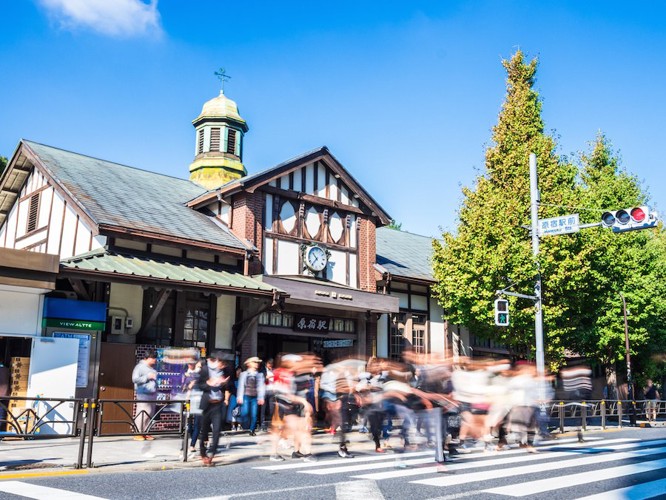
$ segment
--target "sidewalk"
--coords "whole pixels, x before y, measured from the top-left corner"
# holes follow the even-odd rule
[[[155,470],[194,467],[201,467],[198,453],[189,453],[187,462],[182,462],[181,439],[172,437],[158,437],[153,441],[135,441],[130,437],[94,438],[92,461],[94,470],[104,471]],[[0,440],[0,480],[20,474],[33,474],[37,472],[56,471],[72,471],[78,458],[79,438],[65,438],[48,440]],[[271,452],[270,434],[262,432],[253,437],[246,432],[231,432],[223,435],[220,440],[220,450],[215,459],[215,465],[229,464],[258,458],[268,460]],[[321,457],[331,457],[336,455],[338,448],[337,438],[320,431],[313,435],[312,453]],[[368,434],[354,431],[347,434],[349,452],[354,453],[374,453],[374,444]],[[558,430],[552,431],[554,437],[576,434],[580,426],[567,426],[563,435]],[[586,433],[603,431],[600,426],[588,425]],[[279,448],[280,454],[288,459],[293,449]],[[651,427],[665,427],[666,421],[653,422]],[[391,443],[399,447],[400,439],[392,436]],[[83,463],[85,468],[88,449],[86,444]],[[423,444],[424,438],[416,437],[415,444]],[[637,421],[637,427],[647,427],[643,421]],[[606,430],[617,430],[613,425]]]
[[[92,460],[94,468],[108,470],[140,470],[200,467],[199,453],[189,452],[187,462],[182,462],[181,439],[172,437],[158,437],[153,441],[135,441],[130,437],[102,437],[94,439]],[[79,450],[79,438],[64,438],[47,440],[8,440],[0,441],[0,479],[9,474],[36,472],[42,470],[74,469]],[[249,436],[247,432],[238,432],[224,434],[220,439],[219,452],[215,459],[216,466],[264,457],[267,461],[271,452],[271,443],[270,434],[259,431],[255,437]],[[339,446],[337,438],[319,431],[313,435],[312,453],[316,455],[330,456],[336,454]],[[347,434],[350,452],[372,452],[375,447],[368,434],[352,432]],[[287,459],[294,449],[279,448],[279,452]],[[86,444],[83,461],[85,467],[88,449]]]

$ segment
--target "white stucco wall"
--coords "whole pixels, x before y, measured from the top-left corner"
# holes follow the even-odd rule
[[[41,335],[41,327],[43,311],[43,294],[47,291],[14,286],[0,285],[0,335],[22,335],[37,336]]]
[[[133,320],[133,328],[124,334],[109,336],[113,341],[131,343],[135,342],[135,337],[141,326],[142,322],[143,288],[139,285],[135,285],[112,283],[110,288],[109,307],[108,316],[118,316],[125,317],[124,309]]]
[[[446,345],[445,338],[446,332],[445,323],[443,319],[443,309],[438,303],[436,299],[432,298],[430,300],[430,314],[429,318],[430,322],[430,351],[434,353],[443,353]]]
[[[232,327],[235,322],[236,306],[236,297],[228,295],[222,295],[217,298],[216,320],[215,331],[215,337],[214,344],[216,349],[231,349],[233,340],[232,335]]]

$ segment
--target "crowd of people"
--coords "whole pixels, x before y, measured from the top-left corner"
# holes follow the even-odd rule
[[[244,369],[232,367],[223,353],[212,352],[206,360],[190,364],[184,381],[191,404],[192,416],[190,450],[199,454],[204,465],[211,465],[218,448],[221,430],[241,427],[253,437],[259,429],[271,433],[271,461],[285,461],[285,442],[290,444],[288,457],[308,461],[317,460],[312,453],[312,430],[318,426],[331,434],[338,445],[338,457],[353,458],[346,435],[354,426],[372,439],[376,453],[385,453],[392,437],[399,438],[401,447],[407,450],[416,449],[415,439],[436,451],[436,459],[443,463],[449,455],[468,452],[472,444],[499,450],[507,447],[509,435],[530,452],[536,452],[532,442],[539,429],[538,406],[552,397],[551,381],[538,377],[533,364],[491,360],[458,359],[456,364],[440,355],[421,355],[406,350],[400,362],[381,358],[359,359],[342,359],[324,366],[320,358],[311,353],[283,354],[266,361],[251,356],[244,363]]]

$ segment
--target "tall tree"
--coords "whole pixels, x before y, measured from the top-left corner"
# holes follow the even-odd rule
[[[585,231],[580,236],[589,266],[588,278],[580,289],[581,321],[576,335],[567,340],[577,352],[596,358],[605,366],[612,381],[616,361],[624,361],[619,365],[622,371],[625,367],[625,336],[621,293],[625,298],[629,312],[627,330],[636,371],[641,371],[651,364],[650,355],[655,352],[663,352],[666,348],[666,326],[663,321],[666,314],[666,236],[662,230],[637,231],[617,234],[605,229]],[[648,197],[637,178],[621,168],[619,159],[604,135],[599,134],[590,153],[581,155],[581,205],[600,209],[583,214],[584,222],[598,222],[602,210],[626,208],[645,204]]]
[[[0,177],[4,171],[5,167],[6,168],[8,161],[6,157],[0,156]]]
[[[536,59],[527,62],[520,49],[508,60],[502,61],[507,73],[507,94],[492,135],[492,144],[486,151],[486,173],[477,177],[474,189],[465,188],[457,232],[443,234],[443,243],[434,242],[433,266],[437,283],[435,290],[447,318],[454,323],[466,325],[475,335],[489,337],[508,346],[516,354],[531,354],[534,343],[534,304],[529,300],[510,298],[511,326],[507,328],[495,327],[493,321],[493,302],[496,290],[512,286],[514,291],[531,294],[539,268],[544,276],[544,304],[555,294],[566,293],[571,286],[566,277],[566,270],[581,265],[576,260],[575,241],[555,238],[543,242],[539,263],[533,258],[529,234],[525,227],[530,221],[529,153],[537,154],[541,199],[549,203],[541,208],[540,217],[561,215],[561,206],[570,204],[575,190],[576,168],[557,157],[555,140],[544,132],[544,125],[541,115],[542,105],[534,86],[537,67]],[[544,307],[551,358],[560,359],[565,348],[558,341],[560,331],[571,327],[567,325],[568,309],[561,304],[549,311]]]

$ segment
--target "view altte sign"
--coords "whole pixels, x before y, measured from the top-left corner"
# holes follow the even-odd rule
[[[567,215],[545,219],[539,219],[538,224],[539,236],[556,235],[574,233],[579,232],[580,228],[579,223],[579,214],[571,214]]]

